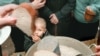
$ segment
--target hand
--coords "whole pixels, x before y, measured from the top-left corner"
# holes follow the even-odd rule
[[[4,26],[11,25],[9,26],[14,26],[16,22],[16,18],[11,17],[7,15],[8,16],[6,16],[2,18],[0,18],[0,28],[2,28]]]
[[[14,9],[18,7],[17,5],[13,4],[7,4],[9,5],[1,6],[0,9],[0,28],[7,25],[11,25],[9,26],[15,25],[16,21],[16,18],[14,18],[10,16],[9,15],[10,12]]]
[[[85,20],[88,22],[92,21],[95,15],[94,11],[88,6],[86,7],[85,16]]]
[[[43,0],[34,0],[32,3],[34,8],[37,9],[44,7],[44,6],[46,2],[46,0],[41,1]]]
[[[96,54],[95,52],[96,56],[100,56],[100,45],[96,47]]]
[[[59,22],[59,21],[55,14],[51,14],[49,18],[50,18],[51,23],[56,24],[60,23]]]
[[[87,6],[86,9],[86,13],[90,15],[96,15],[94,11],[89,7],[91,6]]]
[[[0,17],[2,17],[9,13],[13,10],[17,8],[19,6],[15,4],[7,4],[9,5],[1,6],[0,9]]]
[[[40,37],[36,36],[37,35],[32,35],[32,38],[33,42],[36,42],[40,40]]]

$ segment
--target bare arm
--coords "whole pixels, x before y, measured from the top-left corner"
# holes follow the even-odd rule
[[[11,17],[8,15],[10,11],[11,11],[16,8],[17,8],[17,5],[13,4],[8,4],[10,5],[1,6],[0,9],[0,28],[4,27],[3,26],[9,25],[13,26],[11,25],[15,25],[16,21],[16,18],[12,17]]]

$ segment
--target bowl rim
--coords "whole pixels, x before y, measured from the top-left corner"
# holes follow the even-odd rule
[[[82,42],[78,40],[74,39],[70,37],[60,36],[45,36],[48,37],[56,37],[54,38],[58,39],[59,44],[62,45],[66,46],[71,47],[77,50],[83,54],[82,52],[85,52],[84,55],[93,54],[92,50],[88,48],[88,46]],[[30,47],[25,56],[29,56],[30,54],[35,52],[36,50],[37,52],[37,47],[40,42],[41,41],[37,42]],[[66,41],[66,44],[62,44],[61,42],[62,40]],[[82,46],[85,51],[86,50],[86,52],[84,51],[79,50],[79,49],[83,49],[81,48]],[[71,42],[74,43],[74,45],[72,44],[67,44]],[[79,45],[75,45],[75,42],[76,44],[80,44]],[[68,42],[69,40],[70,42]]]
[[[9,38],[11,31],[11,26],[4,26],[4,27],[0,29],[0,45],[1,45]]]

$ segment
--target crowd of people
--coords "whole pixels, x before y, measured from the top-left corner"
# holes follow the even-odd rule
[[[65,1],[67,0],[42,0],[44,1],[39,0],[35,0],[31,2],[28,0],[1,0],[0,3],[0,28],[1,28],[7,25],[13,26],[15,27],[12,27],[12,31],[11,36],[16,48],[16,52],[18,51],[22,51],[25,47],[26,52],[30,47],[32,45],[39,40],[45,35],[47,30],[51,35],[60,36],[65,36],[74,38],[81,41],[91,40],[91,39],[95,38],[95,36],[97,32],[99,23],[100,9],[100,1],[98,0],[69,0]],[[31,37],[26,36],[25,34],[16,27],[14,25],[16,24],[17,19],[13,17],[9,16],[9,12],[17,8],[18,6],[18,4],[22,3],[25,2],[32,3],[33,8],[34,8],[39,11],[39,17],[40,17],[42,18],[37,18],[36,22],[35,23],[36,29]],[[98,56],[100,56],[100,47],[99,44],[96,48],[96,53],[94,53]],[[18,34],[15,33],[18,32]],[[47,29],[46,28],[47,26]]]

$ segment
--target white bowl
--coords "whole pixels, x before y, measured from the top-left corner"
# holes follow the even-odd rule
[[[77,40],[70,37],[58,36],[45,36],[48,37],[52,37],[57,39],[59,43],[59,45],[62,45],[73,48],[78,51],[82,54],[84,55],[82,56],[91,56],[89,55],[93,54],[92,50],[86,45],[83,43]],[[40,42],[40,41],[36,43],[30,47],[25,56],[30,56],[36,52],[37,50],[38,45]],[[48,42],[47,44],[49,45]],[[44,49],[45,49],[45,48],[44,47]]]
[[[0,29],[0,45],[1,45],[7,40],[10,35],[11,31],[11,26],[6,26]]]

